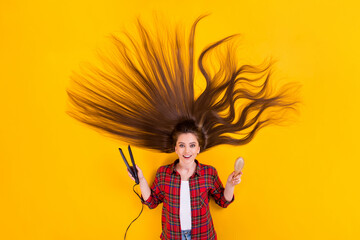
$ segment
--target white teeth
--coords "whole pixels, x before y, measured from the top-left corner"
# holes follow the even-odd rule
[[[188,158],[192,156],[190,155],[186,156],[186,155],[183,156],[186,158]]]

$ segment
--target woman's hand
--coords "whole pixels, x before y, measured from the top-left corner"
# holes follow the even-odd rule
[[[143,179],[144,181],[144,176],[142,171],[136,164],[137,173],[140,183]],[[130,170],[127,170],[129,177],[134,181],[135,181],[134,177],[133,177],[129,171]]]
[[[227,185],[228,183],[230,186],[234,186],[238,185],[241,181],[241,177],[242,173],[241,171],[239,174],[237,174],[234,172],[232,172],[229,176],[227,181]]]
[[[233,198],[234,190],[235,186],[239,184],[241,182],[241,178],[242,172],[238,173],[240,174],[235,174],[235,172],[232,172],[229,176],[225,187],[224,194],[225,199],[230,202]]]
[[[139,183],[143,200],[147,200],[151,194],[151,191],[149,186],[145,178],[141,169],[136,164],[137,174],[139,179]],[[129,176],[134,182],[135,180],[129,171],[130,170],[127,170]]]

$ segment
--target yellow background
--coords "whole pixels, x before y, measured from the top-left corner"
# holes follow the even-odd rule
[[[96,50],[106,42],[106,36],[127,29],[132,29],[137,16],[150,20],[155,11],[173,23],[181,23],[188,27],[198,15],[205,13],[213,13],[198,25],[197,52],[211,42],[234,33],[243,33],[241,42],[245,57],[252,61],[272,56],[278,59],[277,72],[281,79],[301,82],[303,103],[298,121],[290,127],[269,127],[262,130],[249,145],[237,147],[221,146],[199,155],[198,160],[216,167],[223,182],[231,171],[236,157],[243,156],[246,162],[242,182],[236,189],[236,201],[226,209],[211,204],[212,214],[219,239],[265,240],[330,239],[360,239],[359,149],[360,39],[359,1],[321,1],[317,0],[289,1],[282,0],[236,1],[116,1],[112,0],[92,1],[22,1],[17,0],[0,2],[0,78],[1,82],[0,157],[0,239],[48,240],[53,239],[122,239],[127,225],[140,212],[141,204],[131,189],[133,182],[128,178],[117,148],[127,145],[105,137],[77,122],[65,114],[67,98],[65,92],[72,71],[78,69],[81,62],[93,62]],[[145,209],[141,217],[130,228],[127,239],[158,239],[161,231],[161,206],[154,210]],[[158,167],[175,159],[175,154],[166,155],[133,148],[135,158],[151,183]]]

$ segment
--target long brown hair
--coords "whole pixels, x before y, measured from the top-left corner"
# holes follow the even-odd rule
[[[242,145],[248,143],[261,128],[272,123],[278,123],[284,120],[283,113],[290,109],[295,110],[297,102],[291,95],[292,91],[296,88],[296,84],[289,84],[277,89],[270,85],[270,80],[272,75],[273,61],[266,61],[260,65],[239,65],[232,47],[229,43],[236,35],[229,36],[211,44],[202,51],[198,59],[198,66],[201,73],[206,82],[206,87],[197,98],[194,93],[194,49],[195,29],[202,16],[193,23],[187,43],[179,30],[154,34],[138,20],[139,41],[136,37],[126,34],[127,40],[111,35],[116,50],[110,55],[102,56],[103,67],[90,67],[80,72],[72,74],[73,86],[67,90],[71,105],[68,114],[78,120],[118,139],[140,147],[158,150],[162,152],[174,152],[174,129],[180,122],[192,121],[201,134],[201,147],[203,151],[220,144]],[[218,59],[216,64],[208,60],[210,55],[224,45],[228,46],[226,51],[216,55]]]

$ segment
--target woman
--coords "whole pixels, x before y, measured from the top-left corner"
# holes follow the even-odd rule
[[[71,106],[69,114],[76,119],[102,132],[133,145],[166,153],[176,152],[180,158],[173,165],[159,167],[154,183],[150,189],[139,167],[138,169],[144,203],[151,207],[163,202],[163,239],[180,239],[180,230],[191,229],[192,239],[217,239],[208,208],[209,194],[221,206],[226,207],[233,199],[234,186],[240,182],[240,176],[230,175],[224,189],[214,167],[200,164],[195,158],[200,151],[204,152],[213,147],[222,144],[241,145],[249,143],[261,128],[272,123],[278,123],[286,117],[287,110],[297,110],[293,92],[298,89],[296,84],[289,84],[279,88],[273,88],[270,83],[273,63],[268,61],[258,66],[238,64],[233,45],[227,44],[235,35],[227,37],[209,45],[201,52],[197,62],[200,76],[205,84],[195,84],[195,68],[194,53],[195,31],[197,24],[204,17],[199,17],[193,24],[187,40],[183,38],[184,34],[178,30],[173,33],[160,28],[153,32],[138,21],[138,38],[125,33],[125,39],[113,35],[114,51],[110,54],[101,56],[103,66],[86,68],[72,76],[74,84],[67,90]],[[195,93],[195,86],[202,87],[202,91]],[[176,210],[179,205],[181,211]]]
[[[224,189],[215,169],[211,166],[201,164],[195,159],[200,151],[201,134],[193,121],[184,121],[177,125],[172,135],[175,143],[175,151],[179,158],[173,163],[169,165],[160,167],[157,172],[151,190],[141,170],[137,165],[138,174],[143,201],[150,209],[155,208],[158,204],[163,203],[162,220],[162,230],[161,239],[182,240],[207,240],[216,239],[216,234],[209,209],[209,196],[213,197],[218,205],[225,208],[234,200],[234,187],[241,182],[240,175],[236,176],[234,172],[229,175],[225,189]],[[128,172],[129,176],[134,180],[131,174]]]

